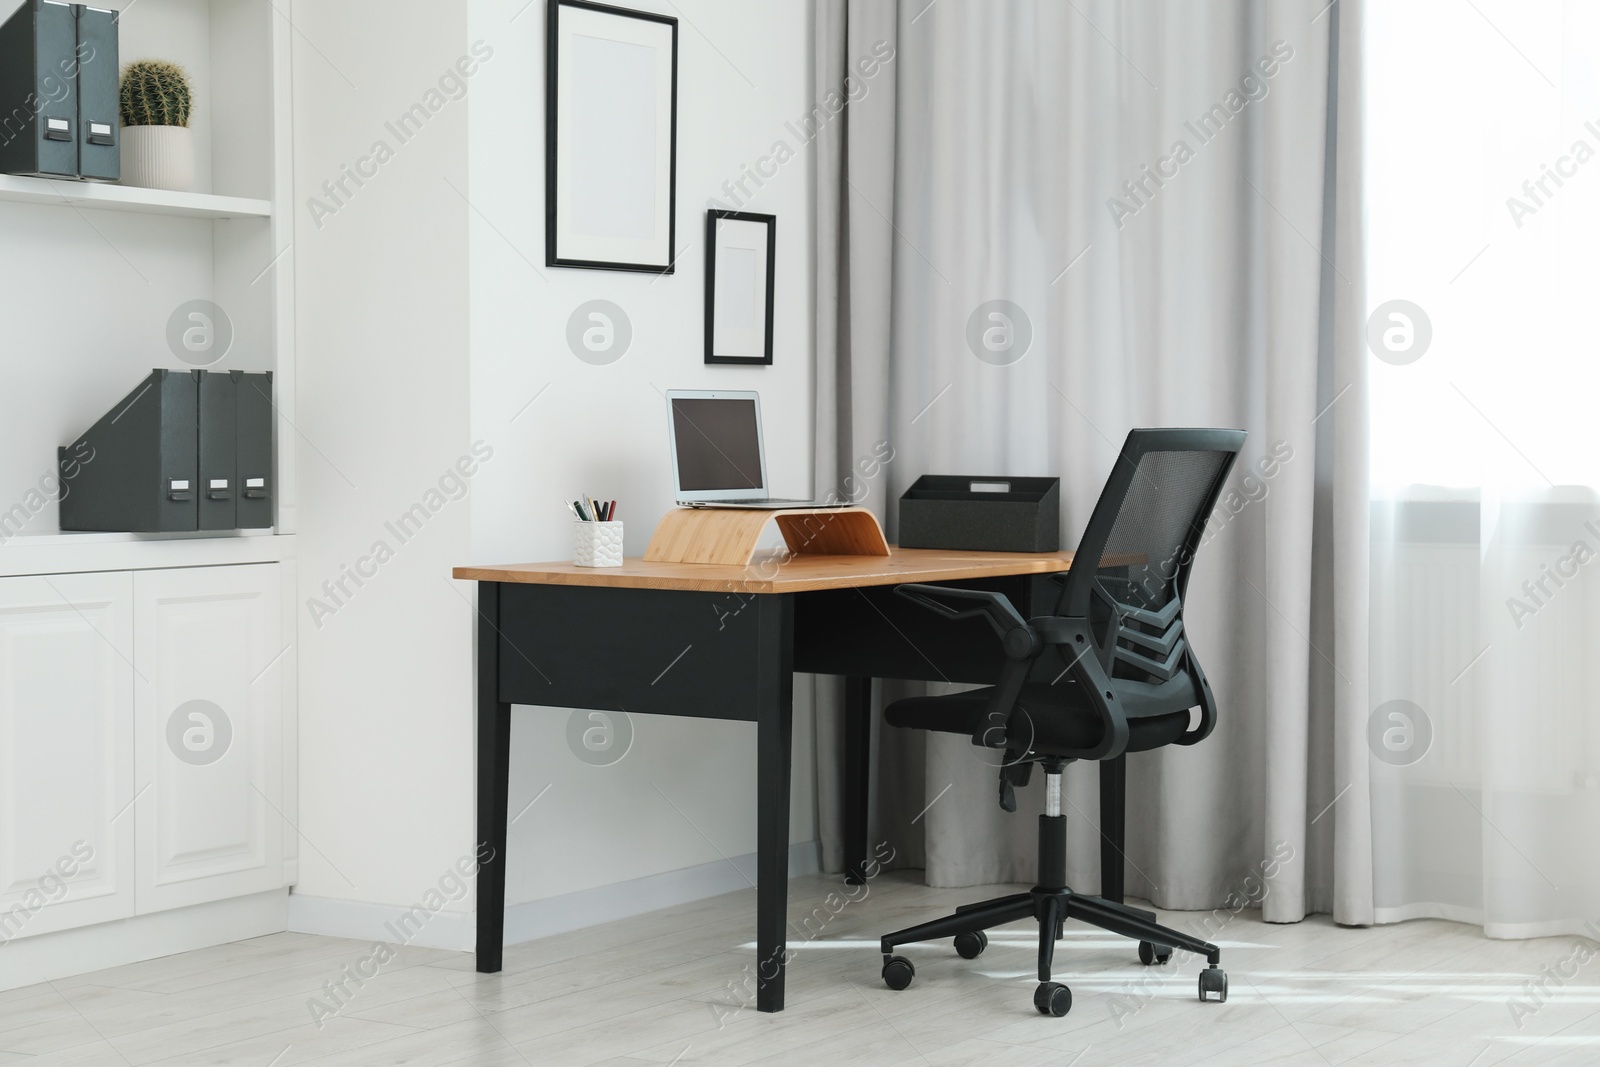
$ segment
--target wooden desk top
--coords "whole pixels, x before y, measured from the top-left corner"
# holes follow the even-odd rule
[[[1062,572],[1070,568],[1073,552],[1037,554],[891,548],[889,556],[797,555],[780,564],[777,554],[758,556],[745,566],[654,562],[629,557],[621,567],[602,568],[580,567],[568,561],[454,568],[455,579],[514,583],[571,585],[718,592],[777,593]]]

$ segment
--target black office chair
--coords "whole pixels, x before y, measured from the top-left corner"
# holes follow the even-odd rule
[[[1007,657],[998,685],[964,693],[899,700],[885,710],[890,725],[969,735],[974,745],[1005,752],[1000,773],[1001,806],[1015,811],[1014,786],[1027,784],[1033,762],[1042,764],[1046,778],[1045,813],[1040,817],[1038,883],[1030,892],[959,907],[956,914],[882,937],[883,977],[890,989],[906,989],[915,975],[910,960],[892,953],[900,945],[952,936],[957,953],[970,960],[985,951],[987,929],[1032,916],[1039,922],[1037,1010],[1062,1017],[1072,1005],[1069,987],[1051,980],[1053,949],[1069,917],[1139,941],[1142,963],[1166,963],[1174,945],[1206,956],[1209,965],[1199,976],[1199,999],[1227,1000],[1227,981],[1217,946],[1156,923],[1156,914],[1111,900],[1074,893],[1065,883],[1066,821],[1060,810],[1062,767],[1078,758],[1105,761],[1170,744],[1191,745],[1209,735],[1216,722],[1215,700],[1183,628],[1183,599],[1194,556],[1210,515],[1246,434],[1229,429],[1136,429],[1131,431],[1094,511],[1065,580],[1056,615],[1025,620],[1001,593],[926,585],[902,585],[899,593],[949,618],[984,617],[999,636]],[[1121,841],[1115,840],[1116,886],[1120,887]],[[1199,722],[1191,726],[1191,709],[1199,707]]]

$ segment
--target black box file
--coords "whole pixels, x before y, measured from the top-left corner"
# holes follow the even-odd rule
[[[1033,477],[987,477],[924,475],[905,491],[899,502],[898,542],[901,547],[1024,552],[1051,552],[1059,550],[1059,478]]]
[[[236,529],[235,487],[237,446],[236,383],[232,375],[202,372],[199,376],[197,501],[199,530],[220,531]]]
[[[74,443],[57,451],[63,479],[63,494],[60,501],[60,523],[62,530],[147,532],[196,531],[198,373],[155,370]]]
[[[267,528],[273,524],[270,373],[175,371],[157,369],[72,444],[57,450],[63,488],[59,524],[64,531],[174,532]]]
[[[114,181],[120,179],[119,12],[78,4],[73,7],[77,19],[78,93],[78,175],[85,180]]]
[[[77,29],[75,13],[70,5],[49,0],[27,0],[0,27],[0,169],[7,173],[72,178],[78,177],[78,126]]]
[[[0,173],[113,181],[120,178],[118,74],[118,12],[55,0],[26,0],[0,27]]]
[[[236,526],[242,529],[270,528],[275,524],[271,484],[273,465],[273,429],[272,374],[235,372],[230,373],[234,381],[236,408]]]

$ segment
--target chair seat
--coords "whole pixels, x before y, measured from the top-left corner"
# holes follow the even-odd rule
[[[1017,703],[1033,726],[1031,748],[1037,752],[1072,757],[1095,750],[1104,732],[1099,715],[1077,684],[1063,680],[1060,684],[1032,683],[1025,685]],[[1173,743],[1190,728],[1189,708],[1201,703],[1197,697],[1185,706],[1183,702],[1194,694],[1187,678],[1180,676],[1165,684],[1136,687],[1147,691],[1133,698],[1124,688],[1124,713],[1128,716],[1129,740],[1126,751],[1144,751]],[[993,686],[960,693],[906,698],[894,702],[885,709],[885,721],[892,726],[970,735],[993,693]]]

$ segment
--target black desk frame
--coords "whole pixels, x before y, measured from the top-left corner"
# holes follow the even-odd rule
[[[988,683],[997,678],[1003,656],[982,620],[946,621],[893,595],[894,586],[758,594],[479,581],[477,653],[478,731],[478,841],[491,855],[479,868],[477,891],[477,971],[490,973],[502,970],[512,704],[751,721],[757,723],[757,1009],[782,1011],[784,995],[792,737],[792,681],[794,672],[845,675],[845,842],[848,882],[860,884],[868,854],[867,825],[871,754],[871,686],[873,677]],[[1051,610],[1060,587],[1045,574],[948,583],[1004,591],[1025,615]]]

